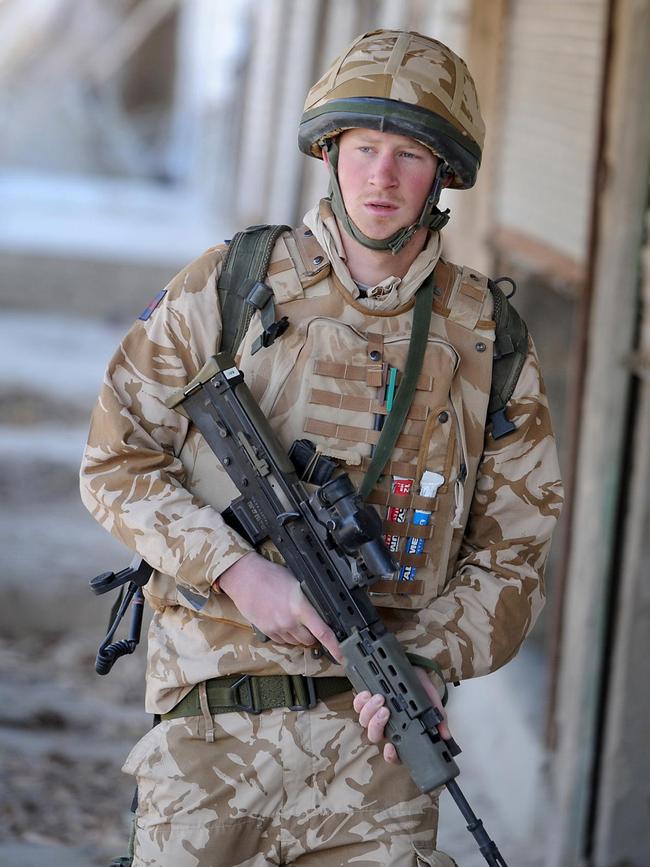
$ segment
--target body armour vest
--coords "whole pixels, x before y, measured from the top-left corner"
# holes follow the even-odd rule
[[[423,364],[410,412],[382,477],[367,499],[377,508],[384,523],[385,540],[401,566],[393,579],[373,586],[370,592],[376,606],[401,609],[421,609],[439,594],[454,569],[474,489],[477,470],[483,450],[492,371],[493,303],[485,276],[440,260],[435,269],[435,299]],[[368,311],[361,300],[353,298],[331,270],[325,254],[305,226],[283,234],[275,244],[266,281],[274,293],[276,318],[288,317],[289,327],[271,346],[251,352],[263,329],[259,313],[255,314],[236,354],[245,381],[288,452],[294,440],[308,438],[320,453],[336,459],[359,487],[389,406],[390,392],[403,373],[411,331],[414,301],[391,311]],[[179,457],[187,473],[186,486],[203,501],[222,511],[239,493],[197,430],[191,427]],[[154,607],[183,603],[169,579],[156,573],[145,590]],[[225,594],[214,593],[200,613],[219,620],[242,622],[242,617]],[[276,560],[277,552],[263,546],[262,553]]]

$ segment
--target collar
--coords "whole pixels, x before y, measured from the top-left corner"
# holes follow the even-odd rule
[[[368,287],[368,297],[361,298],[358,286],[350,274],[345,261],[345,254],[337,221],[333,213],[328,199],[323,199],[304,216],[304,223],[310,229],[327,254],[333,270],[340,282],[351,296],[369,310],[389,310],[401,307],[411,299],[424,280],[434,269],[440,257],[442,243],[439,232],[431,232],[424,248],[418,255],[403,278],[389,276],[373,287]]]

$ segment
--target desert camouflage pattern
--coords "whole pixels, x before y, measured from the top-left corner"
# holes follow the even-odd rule
[[[328,201],[306,216],[306,225],[279,238],[267,277],[275,292],[277,316],[289,315],[290,328],[274,345],[251,356],[250,347],[261,327],[255,318],[238,352],[245,379],[286,449],[298,437],[312,438],[322,452],[337,457],[357,484],[363,476],[377,434],[374,415],[383,411],[382,363],[404,369],[415,291],[435,266],[437,287],[424,366],[410,415],[399,439],[386,478],[369,497],[384,517],[391,502],[402,507],[403,520],[385,525],[386,534],[398,538],[398,558],[416,571],[412,581],[391,581],[374,588],[373,598],[407,649],[436,660],[449,681],[494,671],[514,656],[543,607],[543,568],[563,497],[553,434],[539,364],[532,344],[508,411],[517,431],[495,442],[484,432],[494,332],[491,298],[484,277],[439,260],[439,238],[433,235],[404,278],[384,281],[368,298],[361,298],[342,261],[340,239]],[[340,675],[342,670],[308,648],[259,642],[229,598],[218,590],[218,576],[250,547],[223,523],[219,513],[237,493],[200,435],[183,416],[165,407],[166,397],[191,380],[219,344],[220,330],[216,285],[224,247],[208,251],[170,282],[165,297],[148,320],[135,323],[111,361],[93,417],[81,474],[82,499],[98,521],[157,569],[145,590],[154,611],[149,637],[146,707],[152,713],[167,713],[194,685],[215,676],[238,673]],[[424,469],[439,472],[445,480],[434,498],[391,497],[391,476],[414,478],[416,491]],[[405,553],[414,508],[432,513],[421,554]]]
[[[366,97],[383,98],[418,106],[444,118],[464,137],[471,139],[482,152],[485,135],[485,127],[481,114],[475,84],[464,61],[443,43],[418,33],[389,30],[378,30],[362,35],[336,60],[309,92],[304,107],[305,112],[324,106],[335,100]],[[311,154],[321,158],[321,145],[315,140],[311,146]],[[465,186],[458,178],[455,186]],[[336,135],[346,126],[329,134]]]
[[[346,867],[350,865],[405,867],[454,867],[451,858],[433,848],[438,816],[437,798],[421,794],[407,774],[395,774],[395,769],[385,763],[378,748],[362,740],[349,693],[329,699],[309,712],[266,711],[257,716],[235,713],[162,721],[135,746],[122,769],[138,778],[139,799],[133,867],[260,867],[289,864],[299,867]]]

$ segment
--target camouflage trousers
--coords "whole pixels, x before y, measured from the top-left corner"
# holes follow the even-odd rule
[[[434,849],[438,812],[437,799],[420,793],[404,769],[385,763],[378,748],[368,743],[351,706],[352,692],[332,697],[310,711],[268,710],[256,716],[238,712],[165,720],[134,746],[122,770],[136,777],[139,795],[133,867],[265,867],[269,865],[295,865],[299,867],[374,867],[392,864],[396,867],[453,867],[454,861]]]

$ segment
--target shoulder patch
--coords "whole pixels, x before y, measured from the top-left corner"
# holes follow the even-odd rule
[[[139,320],[146,321],[149,319],[166,294],[168,290],[164,289],[157,294],[143,311],[138,318]]]

